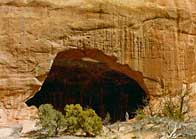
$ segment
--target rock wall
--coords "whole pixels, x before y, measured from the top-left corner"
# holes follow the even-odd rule
[[[128,64],[131,69],[135,71],[139,71],[143,74],[145,83],[152,99],[156,100],[164,94],[165,90],[169,90],[175,95],[176,91],[184,86],[187,88],[191,86],[195,89],[196,77],[196,0],[101,0],[27,0],[0,0],[0,96],[1,108],[7,116],[7,119],[24,119],[32,114],[27,112],[30,109],[23,103],[38,91],[51,67],[53,61],[58,52],[70,49],[80,49],[91,48],[101,50],[107,55],[116,57],[118,63],[124,64]],[[192,91],[191,104],[193,111],[196,98],[195,91]]]

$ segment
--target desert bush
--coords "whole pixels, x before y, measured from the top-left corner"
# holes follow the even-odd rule
[[[135,112],[135,117],[137,120],[141,120],[148,117],[152,117],[153,115],[152,105],[148,102],[150,101],[146,99],[143,99],[143,101],[144,107],[139,107]]]
[[[145,112],[142,108],[140,108],[136,110],[136,116],[135,116],[137,120],[141,120],[145,118],[146,117],[147,117],[146,113]]]
[[[172,94],[174,94],[167,90],[165,94],[163,95],[165,95],[160,102],[158,109],[153,106],[154,105],[150,103],[145,106],[144,109],[139,108],[136,112],[136,116],[135,116],[137,120],[139,120],[143,119],[147,117],[166,117],[171,119],[174,120],[184,121],[187,116],[188,111],[189,113],[189,108],[188,101],[189,101],[188,97],[190,93],[190,90],[183,91],[181,90],[177,92],[176,96],[172,96]],[[144,101],[145,103],[145,100]]]
[[[65,119],[66,125],[66,132],[69,132],[70,134],[74,134],[79,131],[81,127],[80,125],[80,121],[79,116],[80,118],[81,113],[83,110],[83,108],[78,104],[74,105],[72,104],[70,105],[66,105],[64,109],[66,113],[65,117],[66,121]]]
[[[39,111],[38,113],[39,119],[37,123],[38,124],[36,125],[41,127],[41,131],[45,133],[46,134],[48,135],[46,136],[56,136],[63,130],[65,125],[64,126],[65,122],[64,115],[60,112],[54,109],[52,105],[48,104],[44,104],[39,107]]]
[[[176,99],[171,97],[172,96],[167,96],[165,99],[164,104],[162,109],[162,113],[163,115],[172,119],[177,120],[183,121],[185,119],[185,115],[187,114],[189,109],[187,99],[186,101],[186,97],[189,95],[189,91],[180,91],[176,97]]]
[[[90,109],[87,109],[83,110],[83,108],[78,104],[74,105],[72,104],[70,105],[66,105],[65,108],[66,116],[65,114],[66,124],[66,132],[70,132],[68,133],[74,134],[80,131],[84,132],[86,135],[87,136],[95,136],[99,134],[102,130],[102,122],[100,117],[96,114],[94,110]]]
[[[65,106],[65,112],[66,114],[64,115],[60,112],[54,109],[52,105],[48,104],[44,104],[39,107],[39,114],[38,112],[39,119],[37,123],[37,126],[41,127],[40,130],[41,135],[42,133],[48,137],[57,136],[61,134],[59,133],[67,133],[71,135],[75,135],[79,132],[84,133],[88,136],[95,136],[99,134],[102,130],[102,122],[101,118],[97,115],[93,109],[87,109],[83,110],[83,109],[79,104],[73,105],[73,104]]]
[[[107,112],[105,117],[103,121],[103,124],[106,125],[110,124],[111,118],[110,114],[111,113]]]
[[[97,115],[93,109],[87,109],[83,111],[82,111],[80,116],[79,119],[82,130],[88,135],[86,136],[94,136],[99,135],[102,130],[102,123],[101,118]]]

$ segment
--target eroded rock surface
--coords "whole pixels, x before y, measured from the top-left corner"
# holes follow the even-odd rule
[[[195,96],[196,68],[196,0],[113,0],[104,0],[100,1],[96,0],[33,0],[0,0],[0,97],[1,107],[5,110],[7,119],[24,119],[33,115],[26,106],[24,102],[34,95],[41,86],[50,68],[57,53],[69,49],[80,49],[91,48],[100,50],[107,55],[116,57],[118,62],[122,64],[128,64],[131,69],[135,71],[139,71],[143,74],[145,83],[150,94],[151,100],[159,101],[159,99],[168,89],[175,97],[175,91],[183,87],[188,89],[190,85],[193,89],[190,99],[192,116],[195,112],[194,106],[196,100]]]

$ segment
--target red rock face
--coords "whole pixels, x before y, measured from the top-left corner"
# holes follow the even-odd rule
[[[122,68],[123,72],[128,69],[139,75],[137,76],[132,76],[141,86],[145,85],[153,102],[159,102],[165,92],[169,90],[174,97],[178,89],[192,87],[191,98],[190,96],[191,115],[196,114],[194,107],[195,99],[196,65],[196,22],[196,4],[194,0],[173,0],[169,1],[155,0],[138,1],[134,0],[130,2],[126,0],[119,1],[75,0],[58,0],[54,1],[48,0],[43,1],[37,0],[32,1],[28,0],[2,0],[0,3],[0,82],[0,100],[2,109],[7,112],[7,119],[23,119],[31,114],[26,114],[19,112],[23,109],[30,109],[23,104],[37,92],[42,85],[51,67],[56,55],[60,52],[71,49],[85,49],[89,48],[99,50],[106,55],[116,58],[116,63],[127,66]]]

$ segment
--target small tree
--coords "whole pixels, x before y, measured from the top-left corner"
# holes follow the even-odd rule
[[[86,133],[86,136],[95,136],[99,134],[102,130],[102,122],[100,117],[96,114],[94,110],[90,109],[83,110],[81,106],[78,104],[74,105],[73,104],[69,105],[66,105],[65,108],[66,116],[65,114],[66,124],[66,131],[70,133],[70,134],[74,134],[78,132],[77,131],[81,130],[82,132]]]
[[[64,109],[66,113],[65,117],[66,121],[65,119],[66,127],[66,131],[70,133],[71,134],[75,134],[78,130],[79,132],[80,126],[81,128],[80,124],[79,117],[82,111],[83,111],[82,107],[78,104],[75,105],[71,104],[70,105],[66,105]]]
[[[61,112],[55,110],[51,104],[44,104],[39,107],[39,111],[38,113],[39,117],[39,121],[37,122],[37,126],[40,126],[41,127],[41,131],[45,132],[47,135],[48,136],[57,136],[61,130],[62,131],[64,129],[64,125],[65,121],[64,116]]]
[[[95,136],[99,134],[100,134],[100,133],[102,130],[102,123],[101,118],[97,115],[93,109],[87,109],[83,111],[82,111],[79,118],[80,124],[82,129],[86,134],[88,136]]]

